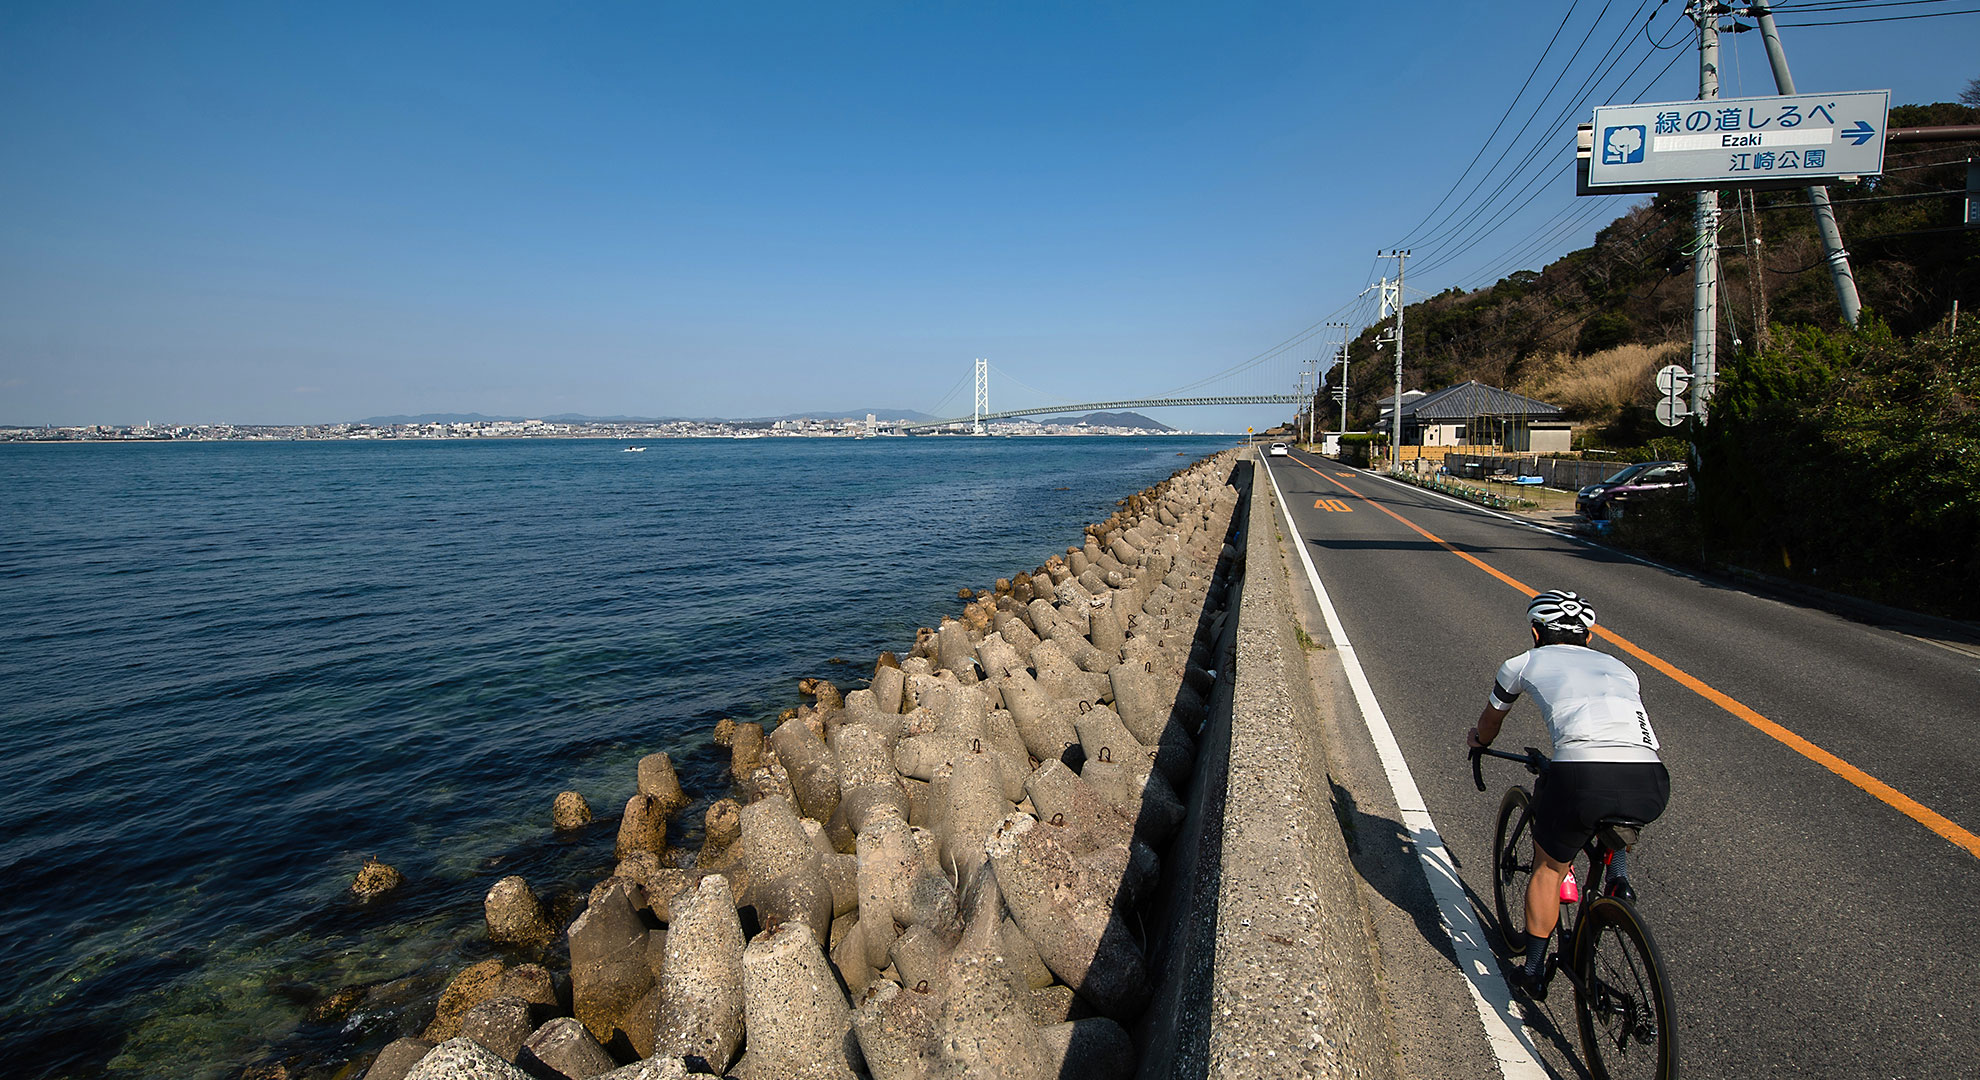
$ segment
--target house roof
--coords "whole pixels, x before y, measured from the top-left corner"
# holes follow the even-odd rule
[[[1482,384],[1474,380],[1444,388],[1412,401],[1404,400],[1403,415],[1419,422],[1448,422],[1483,417],[1506,417],[1547,418],[1558,417],[1562,410],[1558,407],[1529,397]]]

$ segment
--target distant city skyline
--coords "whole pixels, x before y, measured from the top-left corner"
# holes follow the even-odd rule
[[[1645,2],[1634,11],[1444,3],[1409,17],[1369,5],[520,5],[150,5],[22,0],[0,16],[0,124],[9,134],[0,177],[0,424],[307,424],[391,414],[778,416],[880,400],[932,415],[967,415],[973,358],[996,363],[992,408],[1154,397],[1239,364],[1347,307],[1377,273],[1374,252],[1398,244],[1521,118],[1511,105],[1545,49],[1593,62],[1612,39],[1645,54],[1653,101],[1690,98],[1697,79],[1678,5]],[[1778,4],[1800,89],[1890,89],[1894,103],[1951,101],[1976,74],[1980,16],[1801,28]],[[1551,183],[1475,249],[1411,265],[1411,299],[1584,246],[1630,199],[1579,222],[1571,190]],[[1236,430],[1283,421],[1291,406],[1143,410],[1173,428]],[[1726,96],[1773,91],[1757,34],[1727,35],[1720,73]],[[1537,154],[1567,154],[1575,116],[1558,128],[1547,108],[1528,137]],[[1567,67],[1562,92],[1609,73]],[[1325,356],[1318,337],[1298,347],[1305,361]]]

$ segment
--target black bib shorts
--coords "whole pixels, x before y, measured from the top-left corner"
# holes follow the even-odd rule
[[[1536,783],[1532,810],[1534,839],[1549,856],[1563,863],[1570,863],[1595,834],[1597,822],[1607,816],[1621,816],[1648,823],[1661,815],[1669,800],[1669,775],[1662,762],[1559,761],[1550,764]]]

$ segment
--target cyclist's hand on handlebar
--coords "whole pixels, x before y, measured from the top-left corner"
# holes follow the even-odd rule
[[[1468,731],[1466,743],[1468,749],[1475,751],[1490,745],[1480,739],[1478,730],[1475,725]]]

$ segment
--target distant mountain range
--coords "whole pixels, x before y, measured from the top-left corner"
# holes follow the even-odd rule
[[[355,422],[378,427],[440,423],[516,422],[532,419],[560,423],[598,423],[643,424],[679,422],[706,423],[765,423],[796,420],[863,420],[869,412],[882,422],[922,423],[945,418],[907,409],[868,409],[848,411],[791,413],[780,416],[746,418],[601,416],[566,413],[526,416],[493,416],[476,413],[433,413],[413,415],[392,415],[368,417]],[[1061,424],[1085,423],[1099,427],[1129,427],[1160,431],[1175,430],[1136,412],[1093,412],[1077,416],[1040,414],[1036,418],[1042,422]]]
[[[1042,415],[1033,417],[1042,423],[1069,424],[1085,423],[1097,427],[1123,427],[1162,431],[1172,431],[1176,429],[1135,412],[1101,412],[1084,413],[1078,416]]]

